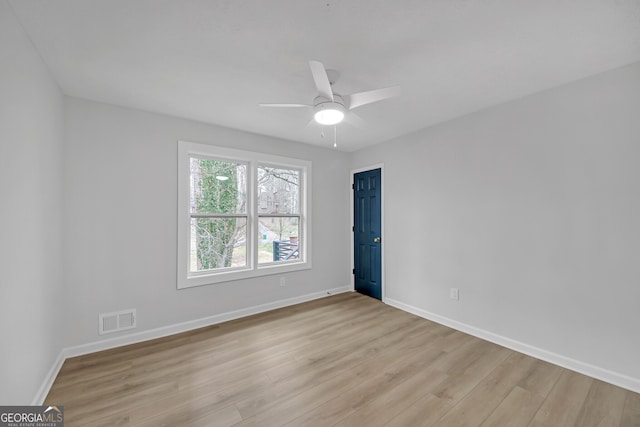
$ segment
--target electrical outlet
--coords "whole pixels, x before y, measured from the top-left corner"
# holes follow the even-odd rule
[[[285,278],[284,276],[280,278],[280,286],[282,287],[286,286],[286,276]]]
[[[450,288],[450,298],[457,301],[458,299],[459,301],[459,289],[457,288]]]

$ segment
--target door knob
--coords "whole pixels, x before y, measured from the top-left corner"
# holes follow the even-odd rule
[[[381,241],[381,237],[376,237],[372,240],[376,243],[380,243]]]

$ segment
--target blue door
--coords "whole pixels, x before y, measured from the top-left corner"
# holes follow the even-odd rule
[[[353,188],[354,194],[354,271],[355,287],[356,291],[374,298],[381,299],[382,293],[381,270],[381,186],[381,168],[354,174],[354,184]]]

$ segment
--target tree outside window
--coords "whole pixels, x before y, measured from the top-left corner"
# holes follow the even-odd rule
[[[221,268],[247,266],[246,242],[247,216],[246,211],[246,183],[247,165],[240,163],[203,159],[191,157],[190,161],[191,177],[191,271],[197,272]]]

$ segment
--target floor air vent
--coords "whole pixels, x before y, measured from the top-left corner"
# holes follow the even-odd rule
[[[104,313],[99,315],[99,335],[135,328],[136,326],[136,309],[130,309],[121,311],[109,313]]]

